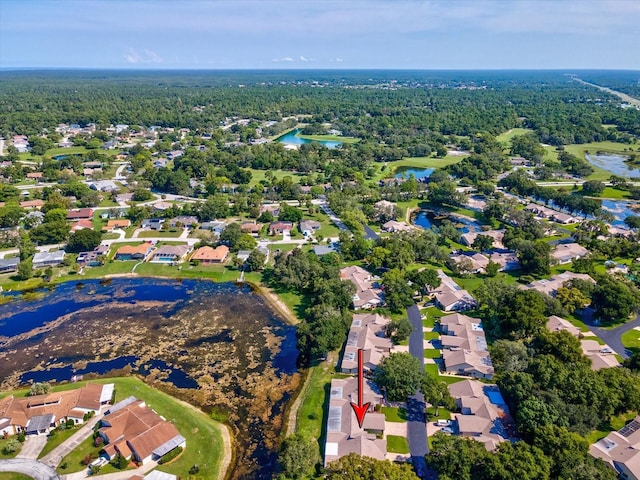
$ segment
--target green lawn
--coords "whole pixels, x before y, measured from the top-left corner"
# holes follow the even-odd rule
[[[598,426],[600,427],[585,436],[590,445],[605,437],[612,431],[617,431],[623,427],[637,415],[637,412],[626,412],[628,413],[612,417],[610,421],[606,424]]]
[[[401,160],[387,162],[384,166],[381,166],[373,180],[377,182],[381,179],[394,176],[398,168],[403,167],[428,168],[432,168],[439,169],[459,162],[466,156],[454,156],[448,155],[444,158],[426,157],[408,157]]]
[[[627,348],[633,352],[640,352],[640,330],[632,329],[622,335],[621,340],[625,348]]]
[[[408,418],[407,413],[405,409],[401,407],[382,407],[382,412],[385,416],[385,420],[388,422],[406,422]]]
[[[611,187],[606,187],[602,193],[597,197],[608,199],[614,199],[618,200],[630,198],[631,194],[627,191]]]
[[[181,235],[183,230],[171,229],[169,230],[163,230],[157,231],[153,230],[147,231],[142,231],[138,233],[138,238],[177,238]]]
[[[387,435],[386,440],[387,438],[387,448],[388,452],[395,453],[405,454],[409,453],[409,447],[407,438],[400,436],[391,435]]]
[[[79,428],[67,428],[69,429],[61,430],[57,429],[52,431],[53,435],[50,434],[47,438],[47,442],[38,457],[38,458],[42,458],[74,434]]]
[[[4,448],[8,440],[5,440],[0,437],[0,460],[13,458],[18,454],[20,453],[20,450],[17,451],[13,453],[5,454],[4,452]],[[9,437],[12,438],[16,438],[14,437]],[[2,395],[5,396],[7,395]]]
[[[294,184],[299,183],[299,178],[305,175],[301,174],[301,173],[283,170],[269,170],[273,175],[273,177],[279,180],[287,176],[291,177]],[[253,187],[261,182],[260,181],[266,179],[265,175],[268,170],[250,169],[252,173],[252,178],[249,184],[252,188]]]
[[[431,421],[439,419],[447,420],[451,419],[451,412],[442,406],[438,408],[438,414],[436,417],[434,407],[429,407],[426,409],[426,413],[428,421]]]
[[[508,150],[511,146],[511,139],[516,136],[520,136],[534,131],[532,129],[524,128],[513,128],[508,131],[501,134],[496,137],[496,141],[506,144]]]
[[[440,358],[442,353],[440,349],[432,349],[428,348],[430,349],[424,349],[424,358],[427,358],[436,359]]]
[[[33,480],[32,477],[23,474],[10,472],[0,472],[0,480]]]
[[[116,402],[132,395],[144,399],[149,406],[173,424],[187,440],[187,447],[180,457],[172,463],[162,466],[162,470],[179,476],[183,478],[189,478],[188,471],[194,464],[198,464],[200,468],[199,475],[203,478],[219,478],[220,474],[219,470],[223,452],[221,435],[218,424],[202,412],[188,405],[184,404],[164,393],[154,389],[135,377],[93,380],[94,383],[116,383]],[[88,451],[92,451],[90,437],[65,458],[68,466],[65,472],[78,471],[84,469],[78,463]],[[101,472],[106,474],[111,467],[105,466]],[[79,384],[73,384],[72,387],[77,388]]]
[[[631,145],[607,141],[602,142],[595,142],[583,144],[568,145],[564,147],[566,151],[584,159],[587,152],[594,153],[600,151],[604,152],[624,154],[629,152],[628,151]],[[612,173],[606,170],[591,165],[595,170],[595,172],[587,178],[590,180],[608,180]]]
[[[430,332],[424,332],[424,339],[427,340],[434,340],[439,338],[440,336],[441,335],[437,332],[432,331]]]

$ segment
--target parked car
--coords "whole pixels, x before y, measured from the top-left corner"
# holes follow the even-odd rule
[[[452,428],[450,427],[445,427],[441,429],[441,432],[448,433],[448,434],[452,434],[454,433]]]

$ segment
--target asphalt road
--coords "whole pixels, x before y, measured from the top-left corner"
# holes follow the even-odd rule
[[[603,329],[591,324],[587,324],[588,328],[599,338],[612,348],[615,352],[624,358],[629,358],[630,353],[623,345],[621,339],[621,335],[636,327],[640,326],[640,314],[636,318],[636,319],[612,329]]]
[[[428,453],[428,449],[425,411],[426,405],[422,393],[418,392],[417,394],[409,398],[407,402],[408,428],[407,434],[410,452],[416,473],[426,473],[426,464],[423,457]],[[417,359],[422,369],[424,369],[424,344],[421,315],[417,306],[413,305],[407,309],[408,318],[413,327],[409,340],[409,353]]]
[[[376,232],[371,229],[368,225],[364,224],[362,224],[364,228],[364,235],[365,239],[374,240],[374,241],[378,240],[379,236]]]
[[[52,468],[34,460],[28,459],[22,459],[14,458],[16,459],[0,460],[0,472],[18,472],[29,476],[36,480],[60,480],[60,478]]]

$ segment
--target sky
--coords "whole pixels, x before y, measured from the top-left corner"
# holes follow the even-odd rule
[[[202,69],[566,69],[640,69],[640,0],[287,0],[0,0],[0,68],[33,67],[62,68]]]

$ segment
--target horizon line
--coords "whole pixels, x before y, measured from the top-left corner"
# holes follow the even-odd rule
[[[256,67],[238,67],[230,68],[222,67],[218,68],[200,67],[131,67],[74,66],[0,66],[0,71],[4,72],[11,71],[68,70],[82,71],[101,70],[147,72],[172,71],[269,71],[277,72],[310,71],[420,71],[428,72],[445,71],[562,71],[569,70],[588,71],[592,70],[601,71],[615,71],[640,72],[640,69],[597,67],[524,67],[503,68],[499,67],[467,68],[428,68],[388,67],[352,67],[348,68],[326,67],[302,67],[280,68]]]

